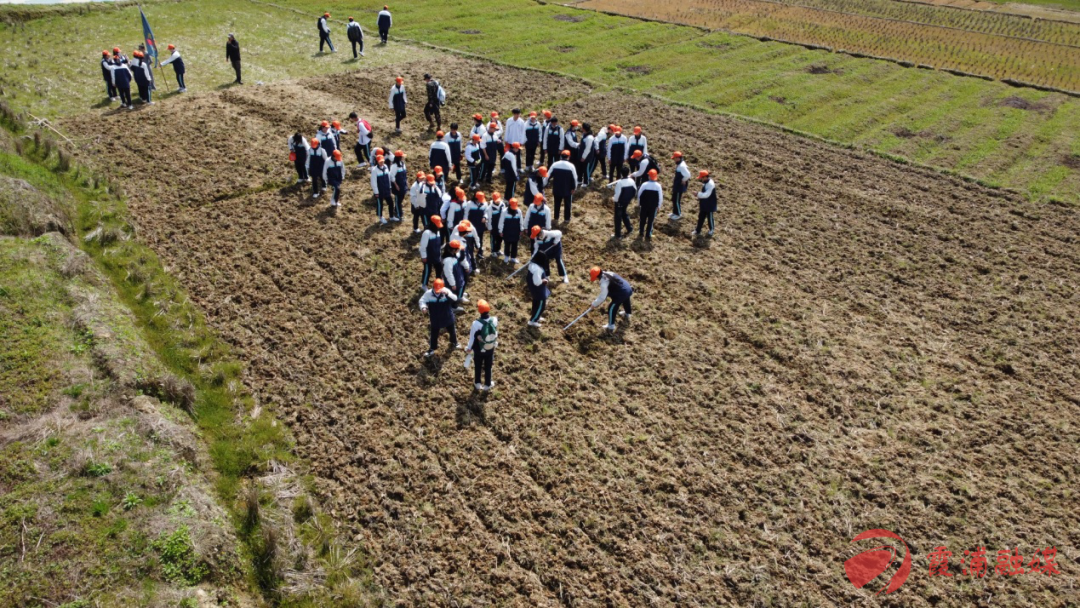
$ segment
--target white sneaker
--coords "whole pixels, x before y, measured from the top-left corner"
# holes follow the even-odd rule
[[[368,163],[364,162],[361,162],[357,164],[357,168],[363,168],[368,166]]]
[[[495,258],[499,257],[499,253],[495,252],[490,253],[490,257]]]
[[[518,259],[516,258],[511,258],[513,259],[509,260],[515,264],[519,264],[520,263]]]
[[[312,196],[312,198],[318,198],[320,195],[320,193],[314,193]]]
[[[532,321],[528,322],[528,326],[532,327],[539,328],[541,327],[540,323],[536,322],[530,322]]]
[[[470,301],[469,297],[468,299],[468,294],[465,295],[460,298],[460,302],[469,303]]]
[[[311,178],[310,177],[303,180],[305,183],[309,183],[311,182]]]
[[[609,324],[604,324],[606,325],[602,325],[602,329],[606,330],[607,331],[614,332],[617,326]]]
[[[380,225],[384,225],[388,223],[387,220],[381,217],[379,219],[379,223]]]
[[[479,383],[475,383],[474,386],[477,391],[481,391],[485,390],[485,386],[483,384]]]
[[[569,284],[569,277],[567,276],[565,277],[563,277],[562,282],[565,284]]]
[[[713,236],[714,232],[713,230],[709,230],[707,234],[709,236]]]
[[[359,52],[359,54],[361,57],[365,56],[364,52]]]
[[[435,353],[435,351],[434,350],[430,350],[426,352],[425,352],[423,356],[426,358],[428,358],[432,357]]]
[[[511,259],[510,260],[509,256],[504,256],[504,260],[503,258],[504,263],[510,263]]]
[[[495,386],[495,382],[493,381],[485,387],[485,390],[489,390],[489,391]]]
[[[691,232],[691,238],[699,236],[698,235],[698,231],[695,230]]]
[[[481,274],[481,270],[478,268],[474,269],[474,275],[479,275]]]
[[[546,318],[542,317],[541,316],[537,323],[541,323],[547,320],[546,319]]]
[[[155,102],[151,101],[147,102],[147,105],[154,105]]]
[[[391,216],[390,221],[395,222],[400,222],[401,220],[401,218],[397,217],[392,217]]]
[[[414,232],[414,234],[421,234],[422,232],[423,231],[419,229],[415,229]]]

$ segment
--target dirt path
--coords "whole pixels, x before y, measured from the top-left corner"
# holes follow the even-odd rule
[[[726,119],[614,94],[594,94],[572,81],[457,59],[399,67],[411,84],[431,70],[452,95],[445,116],[536,108],[552,98],[577,100],[555,108],[559,117],[644,125],[654,151],[684,150],[693,168],[710,168],[722,179],[718,234],[711,242],[691,242],[693,209],[680,227],[661,219],[654,243],[609,244],[611,206],[594,190],[575,205],[575,221],[565,230],[572,284],[556,288],[542,336],[524,330],[529,304],[521,286],[501,281],[508,268],[490,263],[469,291],[493,302],[503,327],[493,396],[477,400],[458,353],[439,365],[425,365],[426,322],[415,306],[420,266],[408,226],[375,227],[366,172],[353,172],[337,218],[294,191],[284,143],[294,130],[356,109],[375,124],[378,143],[392,130],[385,99],[393,73],[376,71],[178,100],[142,115],[147,137],[121,137],[115,116],[72,118],[64,127],[81,136],[101,134],[83,156],[117,162],[144,240],[152,244],[248,365],[247,383],[289,422],[335,516],[350,525],[371,556],[377,581],[404,605],[622,606],[823,605],[861,601],[842,573],[854,534],[880,526],[900,533],[916,553],[916,570],[902,592],[883,606],[971,605],[985,600],[1027,606],[1037,596],[1068,602],[1077,573],[1071,560],[1059,559],[1063,577],[990,577],[972,584],[926,576],[926,553],[943,543],[959,556],[968,547],[1075,550],[1077,506],[1069,488],[1078,472],[1080,383],[1077,212],[1060,206],[1037,207],[948,177]],[[581,311],[595,294],[586,270],[594,262],[616,270],[635,284],[635,325],[602,339],[595,315],[564,336],[556,329]],[[420,86],[414,85],[406,135],[391,140],[417,171],[426,157]],[[493,69],[507,85],[493,92],[470,83],[489,82]],[[141,162],[175,169],[166,173],[135,171]],[[211,156],[221,173],[200,166]]]

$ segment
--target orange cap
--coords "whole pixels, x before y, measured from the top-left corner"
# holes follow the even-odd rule
[[[542,230],[540,226],[536,225],[538,226],[533,226],[530,233],[531,234],[531,238],[536,239]]]
[[[331,126],[329,125],[331,124],[327,121],[323,120],[322,122],[321,120],[320,127],[323,128]]]
[[[318,148],[320,144],[319,145],[319,140],[316,138],[312,138],[310,142],[311,147],[314,148]]]
[[[571,154],[570,150],[563,150],[561,153],[561,155],[565,157],[569,157]]]
[[[443,131],[440,130],[435,133],[436,138],[441,138],[445,135]]]
[[[639,135],[642,131],[642,128],[639,126],[635,126],[633,129],[633,131],[635,135]]]
[[[544,202],[544,198],[542,194],[536,194],[533,200],[533,204],[538,205],[543,203]]]
[[[571,124],[572,127],[576,127],[580,125],[579,121],[575,120],[571,120],[570,124]]]
[[[439,291],[445,288],[445,282],[441,279],[435,279],[433,283],[433,291]]]
[[[499,117],[499,113],[494,111],[493,110],[490,114],[491,118],[496,119]]]
[[[450,241],[449,246],[452,249],[460,249],[462,246],[462,242],[459,240],[454,240]],[[460,228],[459,227],[459,231],[464,232],[464,230],[460,230]]]
[[[635,150],[632,155],[631,157],[634,158],[640,158],[644,155],[643,154],[641,150]]]
[[[435,174],[442,174],[443,172],[443,170],[441,166],[436,166],[434,169]]]
[[[479,313],[486,313],[490,312],[491,308],[490,304],[486,300],[482,299],[477,302],[477,308]]]
[[[478,192],[475,194],[475,198],[477,201],[484,202],[486,201],[486,195],[482,192]]]
[[[622,130],[621,126],[615,126],[614,128],[614,132],[618,134],[622,134]]]
[[[121,49],[119,48],[121,47],[113,47],[112,52],[115,54],[119,54]],[[172,45],[169,46],[172,47]]]
[[[109,51],[107,50],[102,50],[102,54],[103,56],[107,56],[109,55]]]
[[[443,228],[443,222],[440,216],[436,215],[431,215],[429,220],[432,224],[439,228]]]
[[[552,116],[552,112],[549,110],[543,110],[542,112],[546,119],[547,118],[551,118]]]
[[[175,50],[175,45],[171,44],[170,43],[167,47],[168,50]],[[119,49],[118,48],[114,48],[114,53],[118,53],[119,51]]]
[[[613,123],[608,125],[608,129],[612,131],[614,131],[617,127]]]
[[[434,184],[436,183],[436,179],[434,175],[429,173],[426,177],[426,182],[429,184]]]
[[[590,269],[589,273],[590,275],[590,281],[595,282],[599,277],[602,271],[599,266],[595,266]]]
[[[376,158],[376,162],[378,163],[382,163],[384,160],[384,156],[382,155],[377,155]]]
[[[537,112],[533,111],[532,110],[529,114],[529,117],[537,117]]]
[[[417,177],[418,180],[422,180],[426,178],[425,174],[421,171],[422,172],[418,172],[416,177]]]
[[[537,173],[542,177],[547,177],[548,173],[548,171],[546,167],[539,167]]]
[[[477,121],[481,121],[483,120],[483,116],[481,114],[477,113],[473,115],[473,119]]]
[[[519,142],[515,142],[511,144],[512,149],[517,150],[518,150],[521,148],[521,144]]]
[[[395,82],[399,84],[403,83],[403,78],[399,76],[395,78]]]
[[[397,150],[394,152],[394,156],[397,157],[403,158],[407,155],[401,150]]]
[[[508,204],[509,208],[513,210],[517,210],[519,204],[517,199],[515,198],[511,198]]]
[[[698,176],[699,180],[703,180],[709,178],[710,174],[709,171],[705,170],[700,170]]]
[[[327,18],[330,17],[330,13],[329,12],[325,12],[323,16]]]
[[[652,169],[648,171],[648,176],[650,180],[654,180],[658,177],[658,172],[654,169]]]
[[[454,192],[455,196],[458,200],[464,200],[465,196],[465,192],[462,188],[458,187],[456,187]]]
[[[384,151],[381,147],[376,147],[370,152],[376,156],[383,155]]]
[[[332,153],[332,156],[334,160],[339,161],[342,159],[342,154],[340,150],[335,149]]]
[[[481,140],[481,136],[478,134],[473,134],[471,138],[473,142],[474,141],[479,141]]]
[[[683,157],[683,153],[680,151],[675,151],[672,156],[673,160],[675,158],[681,158]]]
[[[339,129],[340,127],[341,126],[339,121],[336,120],[331,122],[332,126],[336,129]]]
[[[498,192],[494,192],[493,195],[493,199],[494,201],[498,201],[502,199],[503,195],[502,194]]]
[[[496,129],[499,127],[498,126],[495,122],[491,122],[488,124],[488,128],[491,129]]]

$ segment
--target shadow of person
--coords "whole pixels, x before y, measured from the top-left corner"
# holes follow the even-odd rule
[[[459,399],[456,409],[455,418],[459,430],[465,429],[477,424],[486,425],[487,421],[486,416],[486,401],[488,397],[488,393],[483,391],[479,391],[474,388],[470,394],[463,399]]]

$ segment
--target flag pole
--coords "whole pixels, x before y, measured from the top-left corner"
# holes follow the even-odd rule
[[[167,92],[171,92],[171,88],[168,83],[168,78],[165,76],[163,68],[160,63],[158,49],[156,44],[156,40],[153,36],[140,3],[136,5],[140,11],[140,15],[144,31],[143,37],[147,45],[148,52],[152,45],[153,46],[155,65],[159,70],[159,74],[165,84]],[[149,39],[147,36],[149,33]]]

